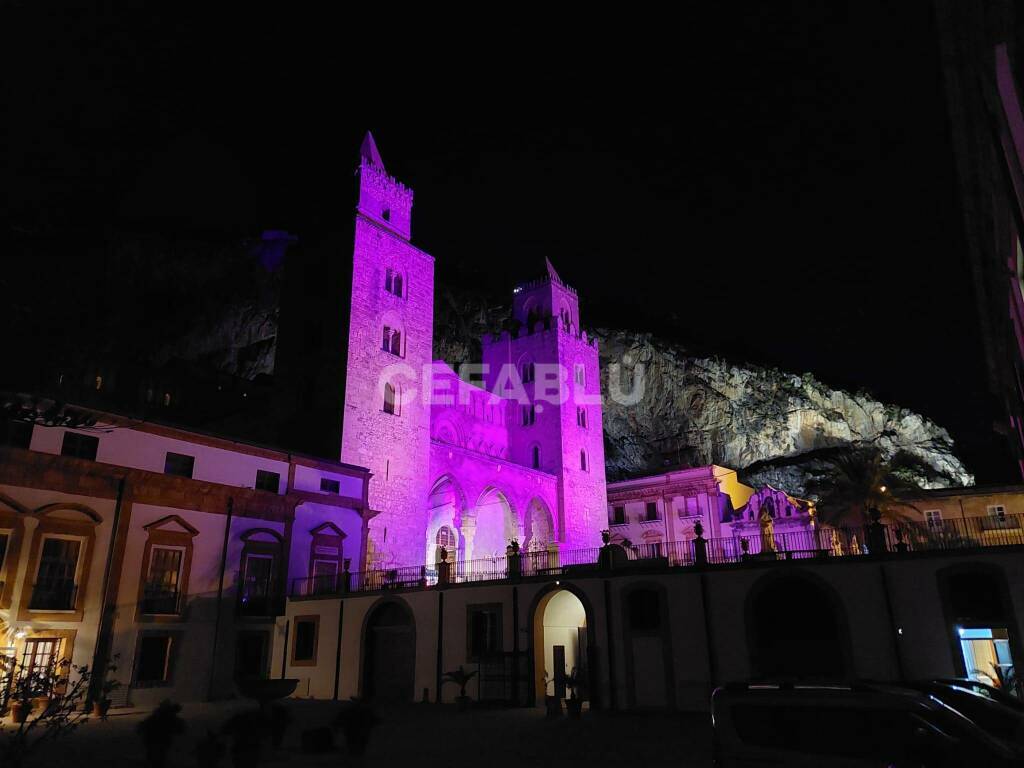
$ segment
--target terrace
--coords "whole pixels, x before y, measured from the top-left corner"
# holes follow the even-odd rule
[[[421,589],[473,583],[510,581],[524,578],[580,575],[597,570],[654,569],[699,569],[778,561],[888,556],[897,557],[923,553],[998,547],[1024,546],[1024,528],[1018,515],[1008,515],[996,526],[989,518],[971,518],[926,522],[906,522],[847,527],[818,527],[798,532],[706,539],[701,536],[689,540],[625,546],[616,545],[560,551],[518,551],[499,557],[437,564],[433,567],[409,566],[340,573],[336,576],[292,579],[290,595],[294,600],[398,589]]]

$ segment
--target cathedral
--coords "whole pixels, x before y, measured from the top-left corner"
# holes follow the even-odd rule
[[[352,274],[351,307],[341,460],[371,470],[369,498],[374,514],[369,526],[368,561],[373,566],[435,565],[443,547],[449,558],[464,562],[504,555],[512,540],[529,552],[597,546],[608,520],[597,343],[582,330],[578,296],[548,261],[544,275],[513,289],[512,300],[516,331],[483,340],[483,361],[475,377],[460,376],[443,361],[433,361],[434,258],[411,244],[412,191],[388,174],[370,133],[361,145]]]

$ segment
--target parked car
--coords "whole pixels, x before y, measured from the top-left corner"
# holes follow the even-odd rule
[[[952,685],[964,688],[989,698],[1013,709],[1024,713],[1024,701],[1002,689],[971,679],[962,679],[952,678],[950,679],[936,679],[929,681],[937,684]]]
[[[721,768],[746,768],[772,766],[803,768],[943,768],[978,766],[1004,768],[1024,765],[1024,755],[1012,745],[994,737],[962,714],[927,693],[899,687],[878,685],[741,685],[721,687],[712,696],[715,765]]]
[[[1024,745],[1024,712],[1007,705],[985,694],[954,681],[944,681],[936,680],[907,683],[906,686],[934,696],[940,701],[956,710],[993,736],[1013,744]]]

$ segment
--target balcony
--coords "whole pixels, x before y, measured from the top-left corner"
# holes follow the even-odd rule
[[[151,585],[147,584],[144,588],[143,598],[140,607],[141,613],[148,615],[180,615],[182,611],[182,595],[177,589],[171,590],[162,585]]]
[[[238,615],[253,617],[270,617],[283,615],[285,608],[284,596],[273,583],[259,582],[243,582],[240,587],[238,601]]]
[[[1015,515],[1008,515],[998,516],[994,515],[984,518],[980,518],[981,522],[981,530],[985,532],[993,531],[1014,530],[1018,530],[1021,526],[1020,517]]]
[[[53,580],[55,581],[38,582],[34,585],[29,605],[29,610],[68,611],[75,610],[77,594],[77,586],[72,580]]]

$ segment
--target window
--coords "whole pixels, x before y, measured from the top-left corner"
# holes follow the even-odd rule
[[[468,629],[467,633],[468,645],[468,659],[475,661],[502,653],[503,647],[501,625],[501,604],[488,604],[486,605],[470,605],[467,609]]]
[[[531,450],[531,465],[533,469],[540,469],[540,449],[538,445],[534,445]]]
[[[577,363],[574,368],[574,377],[575,383],[581,386],[585,386],[585,368],[582,364]]]
[[[628,595],[628,619],[630,629],[634,631],[657,631],[661,625],[660,601],[658,592],[652,589],[636,589]]]
[[[988,505],[987,510],[989,517],[993,518],[1001,522],[1006,521],[1006,511],[1004,505]]]
[[[294,631],[294,639],[292,649],[292,663],[298,665],[316,665],[318,639],[319,616],[296,616],[293,623]]]
[[[656,502],[646,502],[645,507],[645,520],[650,521],[654,521],[658,520],[658,511]]]
[[[340,481],[327,478],[321,478],[320,483],[320,490],[327,493],[336,494],[340,494]]]
[[[586,428],[587,426],[587,412],[585,407],[579,406],[581,407],[577,407],[577,423],[579,427]]]
[[[394,385],[390,383],[385,383],[384,388],[384,398],[383,409],[385,413],[396,415],[396,394]]]
[[[1008,630],[1004,627],[981,627],[965,628],[961,627],[958,631],[965,668],[970,678],[989,685],[1000,686],[996,673],[1005,673],[1014,667],[1010,647]]]
[[[152,547],[150,554],[150,563],[143,594],[143,602],[142,613],[149,614],[176,615],[179,611],[179,584],[184,553],[184,548]]]
[[[241,612],[246,615],[259,616],[271,616],[276,608],[276,564],[277,560],[274,554],[267,552],[249,552],[244,555],[241,587],[239,595]]]
[[[587,455],[585,450],[580,450],[580,468],[583,472],[588,470],[588,462]]]
[[[401,356],[401,330],[388,326],[384,326],[382,336],[382,349],[396,356]]]
[[[387,292],[399,297],[403,297],[403,277],[400,273],[388,267],[386,275],[385,288]]]
[[[942,521],[942,517],[941,510],[933,509],[933,510],[924,510],[924,516],[926,524],[931,528],[936,528],[941,527]]]
[[[536,408],[534,404],[521,405],[522,425],[525,426],[529,426],[534,424],[536,419]]]
[[[22,658],[22,667],[26,675],[35,676],[49,682],[53,680],[54,674],[57,670],[61,640],[57,638],[30,638],[25,641],[24,650]]]
[[[523,363],[522,370],[522,383],[530,383],[535,381],[535,365],[533,362]]]
[[[36,610],[74,610],[76,601],[76,584],[77,570],[81,540],[48,537],[43,540],[36,581],[33,587],[30,608]]]
[[[167,452],[165,462],[164,473],[170,475],[189,478],[193,477],[194,461],[193,456]]]
[[[626,523],[625,510],[624,506],[613,506],[612,517],[612,525],[622,525]]]
[[[278,493],[280,484],[280,474],[278,473],[265,470],[257,470],[255,485],[255,489],[276,493]]]
[[[390,221],[390,209],[386,208],[382,210],[381,217],[384,221]]]
[[[63,439],[61,451],[61,455],[91,460],[96,461],[98,445],[98,437],[72,432],[65,432]]]
[[[168,682],[169,678],[172,643],[172,636],[168,634],[147,634],[141,636],[139,640],[139,648],[135,674],[135,683],[139,686],[153,686]]]

